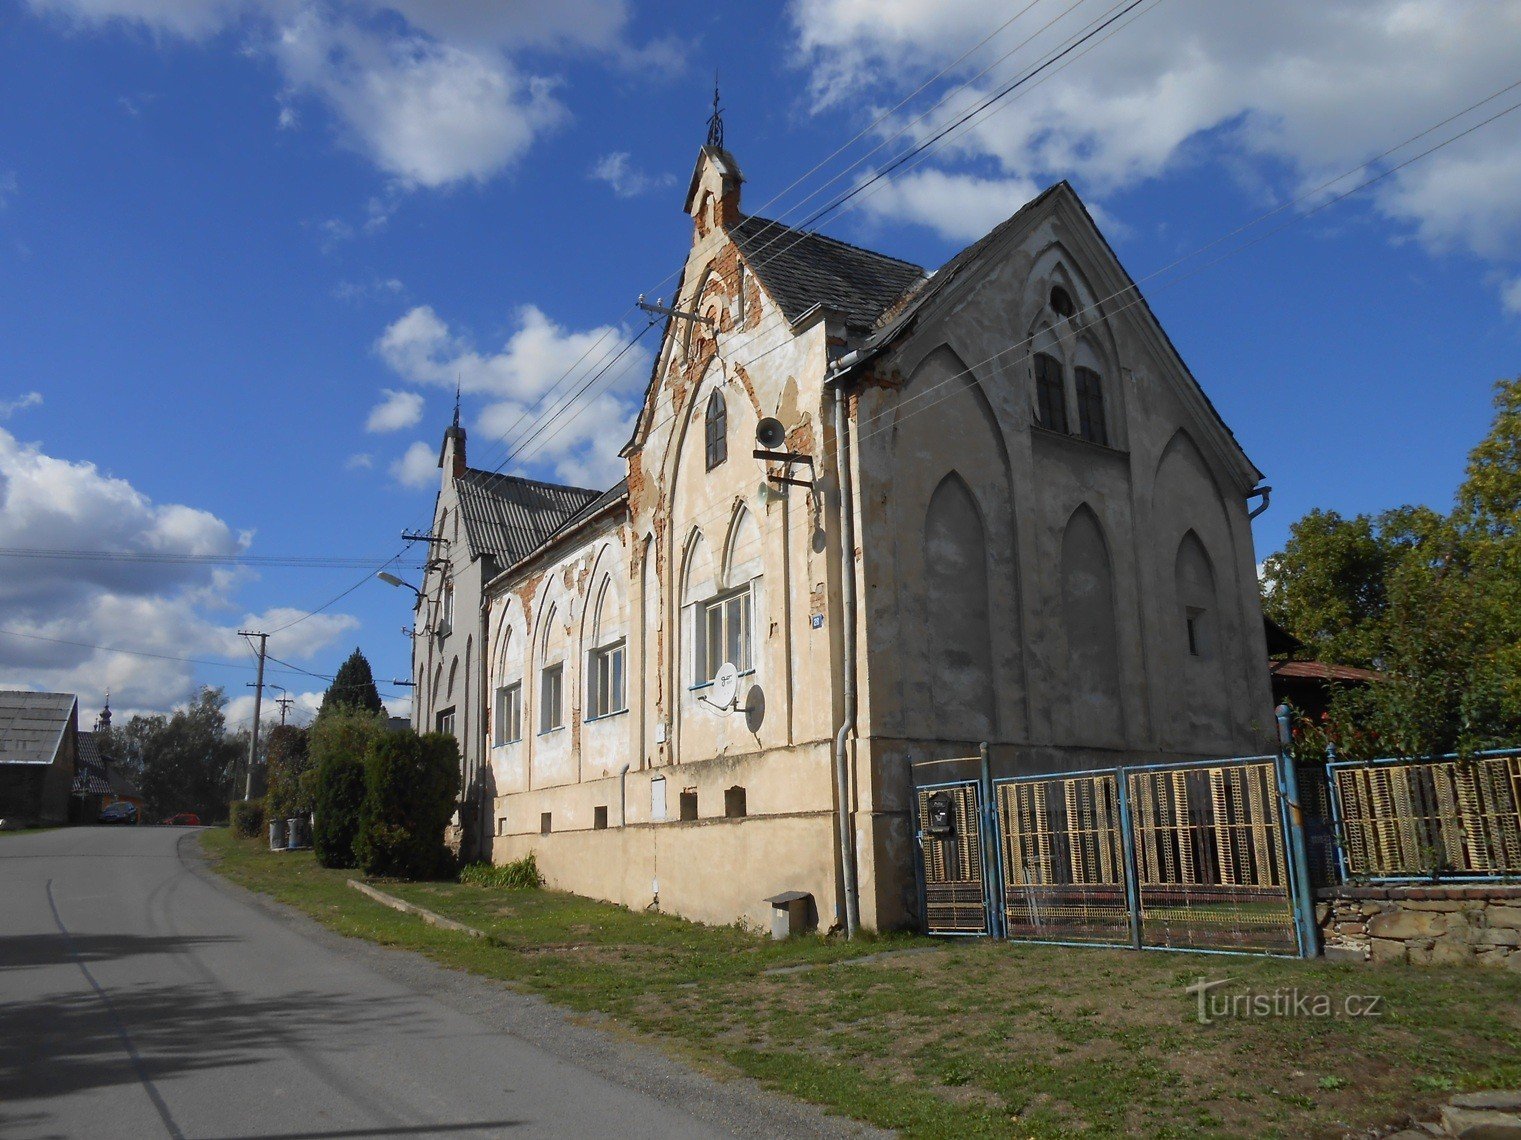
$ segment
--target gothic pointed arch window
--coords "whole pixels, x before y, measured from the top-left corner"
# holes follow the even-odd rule
[[[1039,352],[1034,359],[1038,422],[1041,427],[1065,434],[1068,430],[1064,376],[1061,362],[1049,354]]]
[[[706,469],[710,471],[727,460],[727,414],[726,405],[721,391],[714,390],[707,404],[705,414],[705,445]]]

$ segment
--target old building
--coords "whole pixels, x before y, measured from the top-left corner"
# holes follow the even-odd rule
[[[485,746],[482,664],[484,583],[541,545],[559,527],[601,492],[560,486],[467,467],[467,431],[460,426],[457,406],[454,421],[445,434],[439,460],[442,481],[435,505],[423,584],[416,597],[413,630],[413,727],[420,732],[440,731],[453,734],[459,743],[463,769],[460,828],[467,845],[466,856],[475,854],[473,840],[489,829],[490,787],[480,768]]]
[[[20,691],[0,691],[0,819],[16,823],[61,823],[67,819],[77,759],[78,723],[77,698],[72,694]]]
[[[742,213],[742,173],[730,152],[703,147],[685,199],[694,235],[619,486],[603,495],[532,485],[538,497],[565,497],[562,521],[529,549],[490,544],[451,497],[470,473],[446,439],[438,531],[454,583],[480,558],[485,624],[467,634],[486,643],[483,771],[498,862],[532,851],[554,886],[710,921],[768,921],[768,897],[789,889],[809,893],[826,928],[856,908],[865,927],[902,925],[914,911],[909,761],[974,754],[987,741],[996,773],[1083,769],[1114,762],[1231,755],[1261,750],[1273,724],[1248,507],[1260,478],[1174,349],[1070,185],[1055,185],[937,271]],[[462,712],[473,678],[453,681],[456,639],[418,640],[420,708]],[[755,459],[757,426],[779,420],[774,459]],[[741,681],[732,700],[714,682],[727,662]]]

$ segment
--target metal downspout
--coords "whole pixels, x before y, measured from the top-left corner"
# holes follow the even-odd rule
[[[850,809],[849,737],[856,725],[857,707],[856,678],[856,583],[853,487],[850,471],[849,434],[845,390],[840,378],[835,376],[835,419],[837,472],[840,500],[841,542],[843,718],[835,738],[835,772],[837,788],[839,836],[847,938],[853,938],[859,933],[860,921],[853,813]]]

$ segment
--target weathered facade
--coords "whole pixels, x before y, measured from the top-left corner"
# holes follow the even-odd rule
[[[695,234],[619,487],[592,501],[484,584],[485,702],[483,764],[497,861],[534,851],[551,884],[640,907],[653,904],[701,920],[767,922],[767,897],[792,889],[811,894],[824,927],[841,920],[854,874],[863,925],[888,928],[909,921],[914,906],[908,761],[966,755],[988,741],[995,775],[1261,751],[1273,722],[1247,504],[1260,478],[1173,349],[1070,186],[1054,186],[937,272],[741,213],[741,172],[727,151],[704,147],[686,198]],[[419,660],[419,709],[454,707],[438,655]],[[754,459],[757,423],[780,420],[790,463]],[[713,677],[724,661],[741,674],[733,707],[715,707]]]
[[[426,569],[414,609],[412,726],[419,732],[446,731],[457,737],[462,761],[462,802],[454,842],[465,842],[467,855],[476,854],[494,793],[482,764],[485,746],[485,689],[482,677],[484,630],[484,582],[543,543],[558,526],[597,496],[599,492],[563,487],[467,467],[467,435],[456,420],[445,433],[439,460],[441,482],[429,535]]]

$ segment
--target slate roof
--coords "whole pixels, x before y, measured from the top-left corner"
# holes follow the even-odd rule
[[[0,690],[0,763],[35,764],[51,764],[55,759],[76,702],[74,694]]]
[[[843,313],[849,325],[865,328],[873,325],[881,314],[926,276],[920,266],[814,233],[755,216],[745,216],[726,230],[767,292],[781,308],[789,322],[794,322],[818,304]]]
[[[584,519],[592,516],[611,504],[626,499],[628,494],[628,482],[626,478],[590,502],[574,515],[569,518],[557,529],[556,533],[568,529]]]
[[[490,555],[502,566],[516,562],[541,545],[550,535],[603,494],[597,490],[571,487],[469,468],[454,481],[471,557]]]

